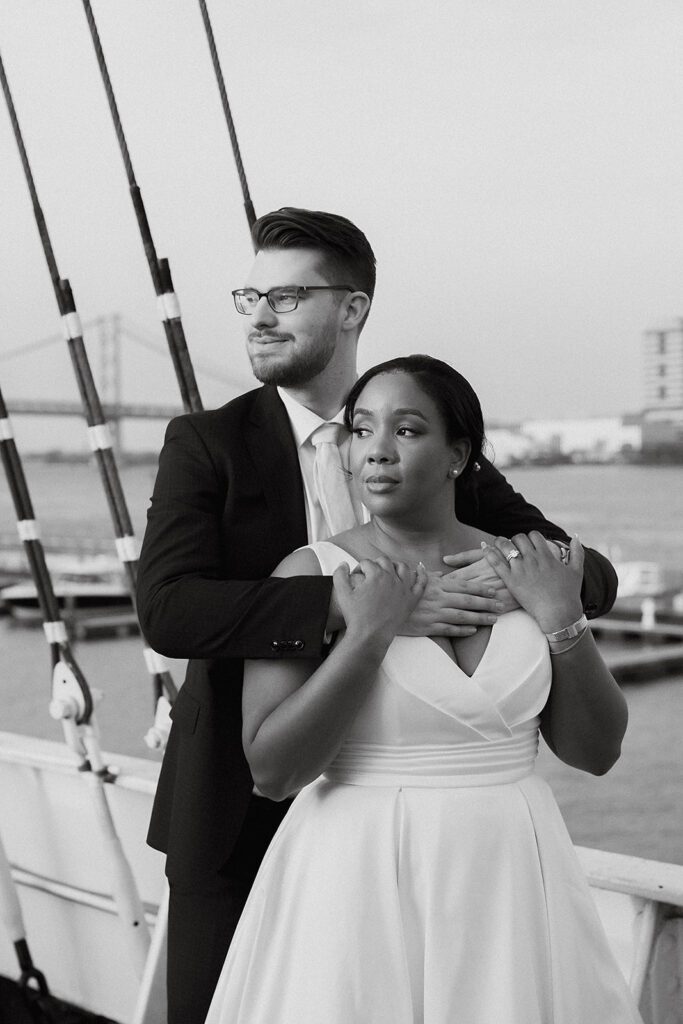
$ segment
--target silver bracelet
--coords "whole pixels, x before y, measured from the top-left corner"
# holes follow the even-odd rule
[[[588,627],[587,627],[581,631],[577,637],[570,640],[569,642],[565,641],[549,641],[549,652],[551,656],[561,654],[567,652],[577,645],[588,630]]]
[[[587,628],[588,622],[584,613],[579,620],[562,629],[544,634],[549,643],[570,639],[578,636],[581,632]]]

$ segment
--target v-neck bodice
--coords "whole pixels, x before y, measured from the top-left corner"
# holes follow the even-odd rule
[[[360,710],[333,765],[325,773],[336,781],[376,780],[375,784],[395,783],[397,775],[409,777],[411,785],[482,785],[521,776],[531,770],[536,755],[539,715],[547,699],[552,674],[546,639],[535,621],[521,609],[502,615],[492,628],[489,642],[473,674],[469,676],[436,644],[427,637],[397,636],[391,644],[378,673],[377,681]],[[342,549],[328,541],[311,544],[325,574],[331,573],[344,560],[352,567],[358,562]]]

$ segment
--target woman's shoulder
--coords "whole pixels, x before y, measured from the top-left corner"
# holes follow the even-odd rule
[[[319,559],[312,547],[308,546],[297,549],[285,557],[274,570],[271,575],[275,577],[289,577],[301,575],[322,575],[323,571]]]
[[[357,561],[366,558],[377,558],[381,553],[371,541],[368,522],[354,526],[350,529],[331,537],[327,543],[331,544],[343,551]]]
[[[288,577],[300,575],[332,575],[337,567],[345,562],[353,569],[359,559],[353,551],[343,541],[344,534],[329,540],[314,542],[291,553],[277,567],[271,575],[281,577]]]

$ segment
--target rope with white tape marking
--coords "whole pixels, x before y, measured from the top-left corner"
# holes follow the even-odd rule
[[[0,389],[0,422],[5,424],[0,440],[0,454],[15,510],[18,535],[25,549],[43,620],[43,628],[46,640],[50,647],[53,669],[62,659],[75,666],[75,660],[70,649],[66,627],[62,619],[47,563],[21,459],[17,448],[3,395]],[[80,691],[80,704],[83,720],[87,722],[92,712],[93,702],[89,687],[82,673],[76,666],[75,675]]]
[[[0,58],[0,77],[29,190],[42,244],[77,382],[88,429],[88,438],[97,460],[113,524],[118,552],[126,554],[121,563],[134,609],[137,578],[137,556],[133,557],[133,529],[111,443],[111,438],[84,345],[81,323],[69,281],[60,277],[46,222],[41,210],[35,185],[3,64]],[[156,700],[164,693],[172,703],[177,691],[169,671],[151,676]],[[18,514],[20,537],[29,544],[37,539],[32,532],[36,529],[32,516]],[[3,443],[11,444],[12,430],[4,404],[0,416],[4,438]],[[16,448],[6,456],[15,469],[18,459]],[[49,609],[43,608],[44,618],[51,623],[58,617],[50,613]],[[24,482],[23,502],[30,504]],[[35,556],[37,568],[40,572],[40,556]],[[27,547],[29,558],[33,557]],[[172,291],[166,286],[163,291]]]
[[[126,174],[131,198],[158,304],[160,317],[164,328],[185,411],[199,411],[203,408],[183,328],[178,301],[173,288],[168,261],[158,259],[140,188],[136,181],[132,163],[97,27],[89,0],[83,0],[83,7],[90,32]]]

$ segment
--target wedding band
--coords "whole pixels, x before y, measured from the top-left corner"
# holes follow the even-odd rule
[[[514,548],[505,555],[507,561],[510,562],[515,558],[519,557],[520,553],[518,549]]]

